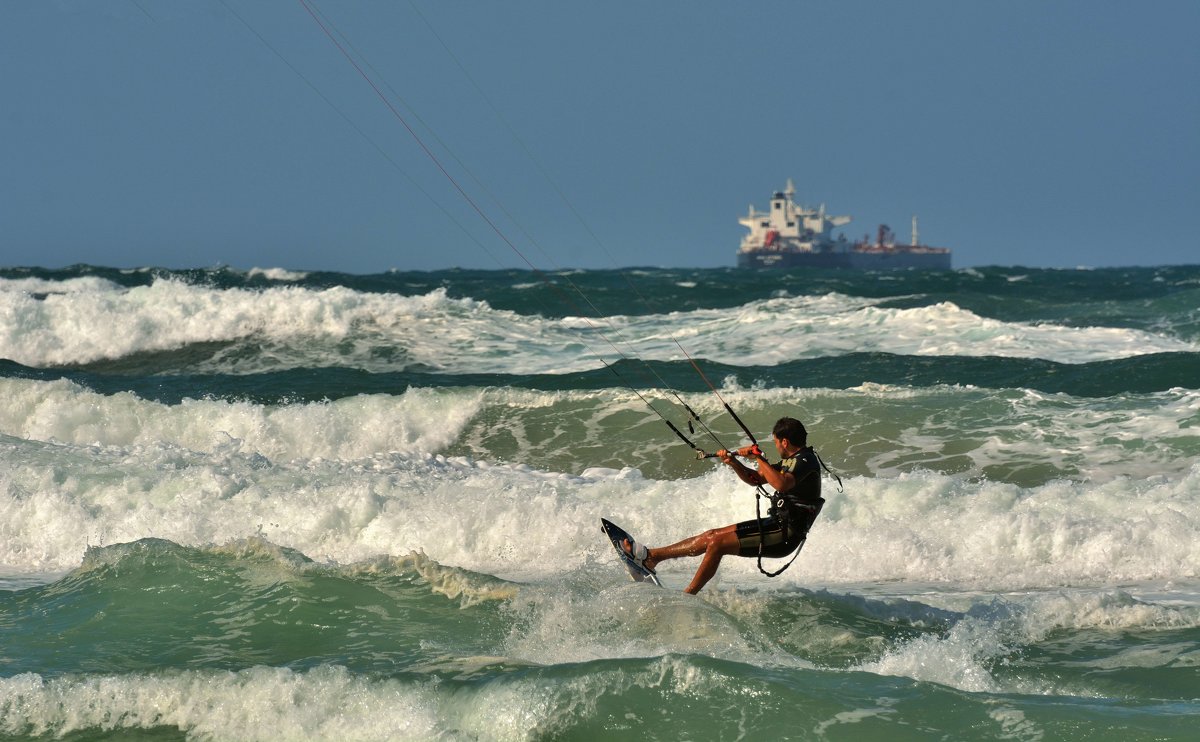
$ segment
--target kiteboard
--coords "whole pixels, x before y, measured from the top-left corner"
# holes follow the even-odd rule
[[[650,582],[662,588],[662,585],[655,573],[634,561],[624,549],[622,544],[627,539],[632,545],[635,539],[618,526],[601,517],[601,528],[609,538],[632,579],[638,582]]]

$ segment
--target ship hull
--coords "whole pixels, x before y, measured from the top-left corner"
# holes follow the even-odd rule
[[[951,270],[951,255],[947,253],[912,253],[900,251],[874,252],[794,252],[760,251],[756,252],[742,252],[738,254],[738,268],[777,269],[808,268],[823,269],[882,270],[905,269],[932,270]]]

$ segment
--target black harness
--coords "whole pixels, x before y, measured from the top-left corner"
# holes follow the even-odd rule
[[[759,538],[757,564],[760,572],[768,577],[774,577],[783,573],[797,559],[806,542],[808,529],[807,527],[790,560],[775,572],[769,572],[763,566],[763,551],[765,538],[761,510],[761,499],[766,496],[771,504],[767,517],[774,517],[780,525],[786,538],[788,532],[792,526],[791,519],[791,510],[796,509],[808,510],[811,515],[807,522],[810,528],[824,505],[824,500],[818,497],[818,502],[797,501],[777,492],[773,498],[767,495],[760,484],[756,491],[756,517],[759,529]],[[815,449],[810,449],[818,465],[838,481],[839,493],[844,490],[841,478],[829,469],[816,453]],[[821,469],[815,469],[819,478]]]

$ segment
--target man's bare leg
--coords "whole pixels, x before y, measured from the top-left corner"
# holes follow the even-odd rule
[[[716,573],[723,555],[737,554],[740,548],[736,533],[736,524],[724,527],[710,530],[668,546],[648,550],[648,556],[643,562],[648,569],[653,569],[659,562],[682,557],[704,556],[691,582],[684,592],[691,594],[697,594]],[[628,553],[633,546],[626,542],[625,548]]]

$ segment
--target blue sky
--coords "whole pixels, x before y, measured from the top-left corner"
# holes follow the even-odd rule
[[[1200,263],[1200,4],[1191,0],[1109,1],[719,2],[708,0],[642,2],[361,0],[1,0],[0,28],[0,265],[214,266],[339,270],[353,273],[456,267],[710,267],[731,265],[743,231],[736,219],[793,178],[799,202],[855,217],[843,231],[855,239],[886,223],[906,237],[911,214],[920,216],[922,242],[954,248],[956,267],[998,265],[1053,267]],[[308,3],[375,85],[368,84],[308,12]]]

